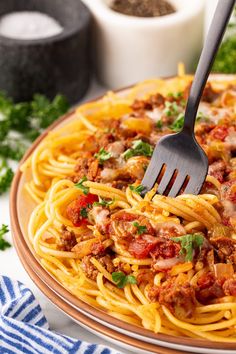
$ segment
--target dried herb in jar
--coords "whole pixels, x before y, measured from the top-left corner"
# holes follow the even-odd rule
[[[111,9],[115,11],[126,15],[140,17],[154,17],[163,16],[176,12],[176,10],[172,4],[165,0],[114,0],[111,5]]]

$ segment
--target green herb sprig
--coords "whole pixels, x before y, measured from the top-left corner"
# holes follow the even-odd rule
[[[78,183],[75,184],[75,187],[79,189],[84,193],[82,194],[88,195],[89,191],[89,187],[84,186],[83,184],[86,180],[87,182],[87,178],[85,175],[84,177],[80,179]]]
[[[11,244],[4,239],[4,237],[9,231],[8,226],[4,224],[2,224],[2,226],[0,230],[0,250],[3,251],[6,249],[11,247]]]
[[[107,207],[113,204],[114,202],[114,200],[112,200],[108,201],[100,197],[99,196],[99,200],[98,202],[94,202],[93,205],[94,206],[98,206]]]
[[[182,113],[180,113],[176,119],[172,124],[170,127],[170,129],[176,132],[180,132],[183,127],[184,123],[184,114]],[[205,121],[209,120],[208,119],[207,116],[206,118],[202,112],[199,112],[196,118],[196,122]]]
[[[122,155],[126,160],[134,156],[144,156],[151,157],[153,153],[153,147],[149,144],[140,140],[136,140],[132,142],[132,147],[124,152]]]
[[[146,233],[147,229],[147,227],[139,224],[138,222],[133,222],[133,227],[134,225],[137,229],[138,234],[141,235],[145,233]]]
[[[140,195],[141,195],[141,194],[144,190],[145,189],[144,186],[140,185],[136,186],[130,185],[129,187],[131,191]]]
[[[110,159],[112,156],[113,155],[109,152],[108,152],[103,148],[101,148],[98,153],[97,153],[93,156],[98,159],[100,164],[102,164],[106,161]]]
[[[7,163],[6,159],[0,157],[0,195],[7,191],[9,188],[11,184],[14,174],[12,170],[7,164]]]
[[[185,256],[185,261],[187,262],[191,262],[193,259],[193,250],[196,248],[201,248],[201,247],[203,244],[204,240],[204,236],[200,234],[196,233],[193,234],[187,234],[183,236],[179,237],[174,237],[170,239],[173,240],[173,241],[181,244],[181,249],[180,254],[186,255]]]
[[[125,275],[125,273],[121,272],[113,272],[112,275],[112,279],[116,284],[118,288],[123,288],[128,284],[137,284],[137,282],[136,278],[132,275]]]
[[[44,96],[38,94],[34,96],[32,101],[28,102],[15,103],[8,97],[4,93],[0,92],[0,157],[5,160],[4,167],[0,164],[0,194],[7,191],[13,176],[13,172],[9,166],[9,160],[14,160],[19,161],[22,157],[32,141],[39,136],[44,129],[60,116],[67,112],[69,108],[69,104],[66,98],[62,95],[58,95],[51,101]]]

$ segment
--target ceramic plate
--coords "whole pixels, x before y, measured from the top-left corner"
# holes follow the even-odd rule
[[[34,203],[24,190],[23,186],[26,180],[30,178],[29,172],[22,174],[19,169],[16,174],[12,185],[11,192],[10,206],[12,230],[16,245],[20,242],[21,248],[17,247],[18,253],[21,259],[23,259],[21,253],[25,253],[31,269],[34,273],[45,285],[48,291],[50,290],[57,300],[59,299],[71,309],[79,316],[84,316],[91,319],[97,326],[95,330],[103,328],[108,326],[119,342],[121,334],[130,339],[141,341],[143,350],[147,350],[148,346],[153,345],[181,351],[190,351],[193,353],[236,354],[236,345],[232,343],[209,342],[205,340],[170,336],[162,334],[156,334],[143,328],[129,324],[114,318],[109,315],[104,311],[95,308],[78,299],[67,290],[50,274],[42,267],[37,256],[32,248],[27,236],[27,226],[30,214],[35,205]],[[25,161],[32,153],[41,141],[47,136],[48,132],[57,129],[63,125],[76,118],[74,111],[62,117],[46,130],[35,142],[28,151],[21,163]],[[220,77],[218,74],[217,79],[225,79],[225,75]],[[119,91],[122,96],[127,89]],[[229,75],[230,80],[236,77]],[[156,352],[160,353],[160,349]],[[54,296],[52,300],[54,303]]]

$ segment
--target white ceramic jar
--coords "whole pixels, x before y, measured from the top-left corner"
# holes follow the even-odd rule
[[[94,25],[93,58],[97,76],[102,83],[111,88],[115,88],[128,85],[144,79],[161,76],[175,75],[177,70],[177,65],[179,61],[184,62],[187,70],[192,70],[201,49],[203,37],[204,7],[205,0],[170,0],[178,11],[167,16],[151,18],[143,18],[124,15],[116,12],[110,9],[109,4],[110,0],[82,0],[90,9],[94,18]]]

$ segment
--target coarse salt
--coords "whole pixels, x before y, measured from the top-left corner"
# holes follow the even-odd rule
[[[63,27],[53,18],[46,14],[34,11],[22,11],[18,12],[13,12],[5,15],[0,18],[0,35],[10,38],[16,39],[27,40],[35,40],[54,36],[59,34],[63,31]]]

